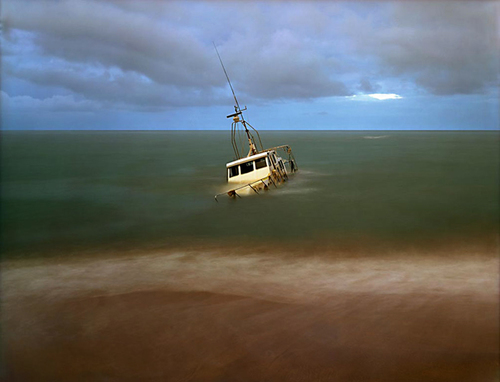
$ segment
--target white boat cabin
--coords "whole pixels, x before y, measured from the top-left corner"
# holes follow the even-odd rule
[[[287,178],[287,169],[281,157],[278,157],[275,150],[270,150],[258,153],[226,164],[227,172],[227,179],[228,183],[241,183],[248,184],[254,182],[262,181],[267,185],[271,176],[273,180],[281,181]]]

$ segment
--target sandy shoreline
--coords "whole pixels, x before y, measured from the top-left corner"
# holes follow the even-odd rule
[[[320,253],[313,257],[288,258],[278,253],[236,255],[226,252],[160,252],[101,259],[94,258],[42,263],[16,261],[4,262],[2,270],[2,316],[5,380],[12,381],[166,380],[171,381],[403,381],[488,381],[498,379],[498,259],[495,254],[481,253],[443,257],[402,255],[374,258],[332,258]]]

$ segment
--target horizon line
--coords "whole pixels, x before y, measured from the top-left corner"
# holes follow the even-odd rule
[[[225,129],[60,129],[54,128],[56,129],[0,129],[0,132],[11,132],[22,131],[24,132],[61,131],[90,132],[163,132],[171,131],[184,132],[230,132]],[[343,132],[356,131],[364,131],[368,132],[372,131],[397,132],[427,131],[428,132],[432,131],[445,132],[500,132],[500,128],[493,128],[489,129],[259,129],[259,131],[272,131],[278,132],[283,131],[312,132],[335,131]]]

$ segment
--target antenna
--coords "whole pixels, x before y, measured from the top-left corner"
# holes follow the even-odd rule
[[[228,75],[221,58],[216,46],[214,42],[213,43],[213,44],[217,54],[222,67],[227,80],[231,90],[236,104],[235,109],[236,112],[241,112],[241,110],[238,102],[233,88],[230,80]]]
[[[246,106],[243,110],[240,107],[233,88],[230,80],[220,55],[216,46],[214,41],[213,44],[220,62],[234,98],[235,103],[234,110],[235,108],[235,113],[228,115],[227,118],[233,118],[233,121],[231,129],[231,139],[236,157],[239,158],[241,157],[239,152],[237,140],[237,127],[240,122],[243,126],[247,137],[250,149],[248,156],[255,154],[259,151],[258,150],[253,137],[251,133],[247,128],[247,124],[256,132],[262,151],[262,144],[259,133],[247,122],[245,120],[242,112],[246,110]],[[241,121],[239,117],[239,116],[241,116]]]

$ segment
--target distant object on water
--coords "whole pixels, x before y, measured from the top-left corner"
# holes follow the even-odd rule
[[[297,171],[298,168],[290,146],[284,145],[264,149],[258,131],[245,120],[242,113],[247,108],[241,109],[230,81],[220,56],[214,44],[219,59],[232,92],[235,103],[234,110],[236,111],[226,117],[233,119],[231,130],[231,141],[236,159],[226,164],[226,177],[228,184],[235,187],[225,192],[215,195],[215,201],[221,195],[226,195],[232,198],[240,197],[243,195],[255,193],[258,194],[262,191],[266,191],[272,186],[276,187],[280,184],[288,180],[289,176]],[[241,142],[247,140],[249,146],[249,150],[246,156],[243,156],[246,145]],[[256,141],[252,133],[249,128],[256,134],[258,140]],[[282,156],[286,158],[285,160],[279,155],[280,151]]]
[[[386,138],[389,136],[387,135],[383,135],[379,136],[365,136],[362,138],[367,139],[379,139]]]

